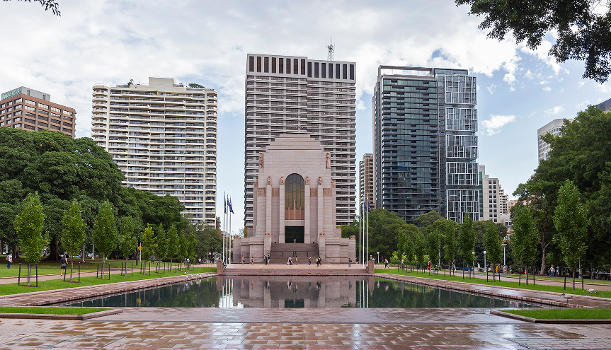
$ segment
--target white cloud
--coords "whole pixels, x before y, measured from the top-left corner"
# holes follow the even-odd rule
[[[487,38],[485,31],[478,30],[479,18],[468,15],[468,8],[450,3],[437,7],[434,13],[429,11],[429,1],[403,3],[338,2],[285,2],[282,7],[272,3],[183,1],[179,2],[107,2],[95,0],[61,3],[62,17],[54,16],[33,5],[27,6],[17,2],[5,5],[0,15],[0,29],[13,34],[3,37],[3,49],[11,55],[0,55],[1,91],[24,85],[50,93],[54,101],[75,107],[78,113],[77,136],[90,135],[91,105],[91,87],[96,83],[113,84],[124,83],[133,78],[136,83],[146,83],[149,76],[173,77],[182,82],[196,82],[219,90],[219,114],[230,112],[242,113],[244,109],[244,69],[246,53],[267,53],[326,58],[326,46],[331,36],[336,45],[336,59],[357,61],[357,98],[372,92],[379,64],[429,65],[469,68],[472,73],[490,76],[496,71],[505,70],[504,80],[512,87],[520,58],[518,46],[511,40],[500,41]],[[433,58],[433,52],[442,53]]]
[[[512,122],[516,119],[515,115],[491,115],[490,119],[482,121],[486,131],[487,135],[490,136],[496,134],[507,124]]]
[[[542,89],[544,91],[549,92],[553,89],[549,86],[544,86]]]
[[[534,76],[530,69],[527,69],[527,70],[524,76],[528,79],[530,79],[530,80],[534,79]]]
[[[584,86],[585,84],[585,82],[583,81],[579,81],[578,84],[579,89],[580,88]]]
[[[562,67],[558,62],[556,62],[555,58],[549,55],[549,52],[553,45],[549,40],[544,39],[538,47],[534,50],[524,46],[521,47],[521,51],[532,55],[536,57],[547,65],[553,70],[556,76],[563,71],[568,72],[566,68]]]
[[[545,114],[552,116],[556,116],[564,112],[564,107],[560,105],[558,105],[553,107],[552,107],[545,110]]]

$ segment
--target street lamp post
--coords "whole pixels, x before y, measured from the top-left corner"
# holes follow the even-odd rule
[[[379,256],[379,250],[377,253],[377,263],[379,264],[380,261]]]
[[[504,243],[502,244],[503,248],[503,266],[506,266],[506,254],[505,254],[506,252],[505,247],[506,249],[506,244]]]
[[[470,272],[471,277],[474,277],[474,271],[475,273],[474,269],[475,257],[475,253],[476,252],[472,251],[472,265],[470,271]]]
[[[486,257],[487,251],[485,250],[483,251],[484,257],[484,268],[486,271],[486,275],[487,281],[488,283],[488,275],[487,262]]]

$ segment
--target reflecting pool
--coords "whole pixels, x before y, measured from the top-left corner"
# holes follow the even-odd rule
[[[409,283],[369,277],[316,277],[312,276],[294,277],[286,276],[262,277],[248,276],[246,277],[216,277],[119,294],[67,303],[72,306],[160,307],[274,308],[338,308],[342,307],[351,308],[492,308],[515,307],[533,307],[533,305],[506,299],[495,298]]]

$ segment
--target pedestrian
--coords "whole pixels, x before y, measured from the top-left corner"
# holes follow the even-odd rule
[[[387,261],[389,260],[385,258],[384,260],[385,268],[384,266],[385,269],[388,268],[389,262]]]
[[[12,254],[10,253],[8,253],[6,257],[7,265],[7,269],[10,269],[11,268],[12,260],[13,260],[12,258]]]
[[[254,264],[254,257],[251,257],[250,260],[250,264]]]
[[[287,260],[287,265],[292,265],[292,258],[290,255]]]
[[[352,260],[349,256],[348,262],[348,266],[351,267],[352,264]]]
[[[549,272],[550,272],[550,276],[553,277],[554,277],[555,273],[555,269],[553,265],[551,265]]]
[[[63,276],[63,273],[64,275],[67,268],[67,255],[63,254],[61,255],[60,264],[60,276]]]
[[[312,260],[311,256],[308,256],[308,265],[311,265],[312,261]]]
[[[402,257],[400,264],[400,269],[403,270],[405,265],[404,264],[404,260]]]
[[[316,261],[317,267],[321,265],[321,259],[319,256]]]

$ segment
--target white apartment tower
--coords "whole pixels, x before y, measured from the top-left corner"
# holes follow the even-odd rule
[[[163,196],[167,195],[176,196],[185,207],[184,215],[194,223],[203,223],[214,226],[216,221],[216,168],[217,146],[217,94],[215,90],[205,88],[196,84],[183,85],[174,83],[174,79],[162,78],[149,78],[149,85],[135,84],[131,82],[125,85],[109,86],[93,85],[93,103],[92,130],[94,140],[108,151],[125,176],[124,185]]]
[[[336,184],[337,201],[336,220],[337,225],[347,224],[352,221],[355,213],[356,162],[355,145],[355,62],[314,60],[299,56],[288,56],[248,54],[246,61],[245,128],[245,227],[252,229],[253,223],[253,185],[258,175],[258,166],[259,152],[264,152],[266,147],[278,136],[285,133],[307,133],[321,143],[325,151],[331,154],[331,175]]]
[[[495,222],[504,222],[504,215],[509,213],[508,200],[508,195],[505,194],[501,186],[498,178],[490,177],[485,171],[485,166],[479,163],[478,169],[482,186],[482,198],[480,210],[481,215],[479,220],[491,220]]]
[[[551,134],[554,136],[561,136],[561,129],[564,124],[565,119],[554,119],[537,130],[538,148],[538,161],[545,160],[549,157],[549,153],[551,150],[551,146],[546,142],[541,138],[547,134]]]

